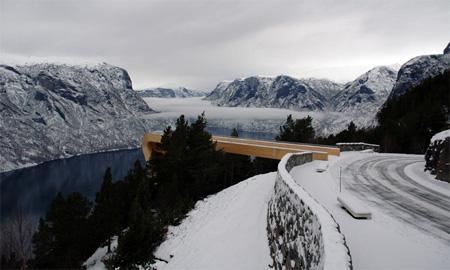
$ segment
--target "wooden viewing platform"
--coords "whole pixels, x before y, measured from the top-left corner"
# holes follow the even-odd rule
[[[328,155],[340,156],[340,149],[335,147],[330,147],[315,145],[307,145],[283,142],[272,142],[234,138],[220,137],[212,136],[213,141],[217,142],[217,149],[222,149],[224,152],[243,155],[280,160],[285,155],[289,153],[308,152],[313,152],[313,160],[328,160]],[[145,158],[148,161],[154,148],[156,147],[156,143],[160,142],[162,135],[160,134],[155,134],[149,133],[144,136],[142,146]]]

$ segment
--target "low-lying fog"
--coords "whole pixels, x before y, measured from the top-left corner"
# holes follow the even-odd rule
[[[302,112],[284,109],[266,108],[219,107],[214,106],[208,101],[201,98],[170,99],[162,98],[144,98],[151,108],[159,113],[157,113],[143,117],[149,121],[152,128],[152,132],[161,132],[169,125],[173,125],[178,117],[183,113],[187,119],[194,121],[203,111],[208,121],[208,126],[212,128],[222,128],[231,129],[236,128],[240,131],[274,133],[279,133],[279,127],[284,124],[288,115],[291,113],[294,119],[306,118],[309,114],[313,119],[313,125],[318,135],[327,134],[345,129],[350,121],[342,114],[330,112],[320,112],[310,111]]]

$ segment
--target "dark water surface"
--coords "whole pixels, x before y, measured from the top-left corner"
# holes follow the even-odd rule
[[[108,166],[112,167],[113,182],[122,179],[133,166],[137,159],[139,159],[143,167],[145,163],[141,147],[137,149],[125,150],[85,155],[66,159],[51,161],[35,166],[0,174],[1,194],[1,220],[3,224],[9,217],[17,202],[23,203],[25,214],[35,217],[43,216],[49,210],[51,202],[58,192],[61,191],[65,197],[74,192],[79,192],[90,200],[94,202],[96,192],[99,191],[105,171]]]

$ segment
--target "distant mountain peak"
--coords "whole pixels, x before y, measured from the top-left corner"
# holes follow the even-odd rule
[[[180,98],[201,97],[206,96],[206,93],[200,91],[188,89],[184,87],[167,88],[163,87],[157,87],[155,88],[150,88],[136,91],[141,97],[145,97],[166,98]]]
[[[206,99],[211,100],[213,104],[219,106],[242,107],[252,107],[281,108],[299,110],[323,110],[326,105],[323,93],[327,91],[334,91],[341,86],[328,80],[308,79],[299,79],[286,75],[279,75],[268,77],[253,76],[241,79],[237,79],[231,82],[222,82],[208,95]]]

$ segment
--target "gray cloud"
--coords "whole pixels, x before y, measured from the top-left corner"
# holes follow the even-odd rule
[[[423,54],[441,53],[450,39],[449,23],[450,11],[446,0],[390,1],[386,0],[350,1],[327,0],[273,1],[218,1],[126,1],[122,0],[100,1],[45,0],[39,1],[2,0],[0,4],[1,30],[0,48],[2,53],[26,56],[79,58],[94,61],[103,61],[126,68],[132,77],[135,89],[172,83],[209,91],[221,80],[254,75],[300,75],[314,69],[344,66],[372,66],[384,64],[402,63],[412,57]]]

